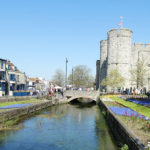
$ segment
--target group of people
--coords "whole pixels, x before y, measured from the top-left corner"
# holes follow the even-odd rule
[[[95,89],[92,87],[90,88],[71,88],[68,90],[73,90],[86,91],[93,91]]]
[[[137,89],[139,88],[135,88],[129,87],[131,88],[126,88],[125,90],[124,87],[121,91],[122,94],[133,95],[143,95],[141,94],[146,95],[147,94],[145,86],[144,88]]]
[[[57,93],[62,95],[62,97],[64,97],[63,93],[63,89],[59,89],[51,88],[48,92],[49,96],[52,96],[50,97],[55,96],[55,98]]]

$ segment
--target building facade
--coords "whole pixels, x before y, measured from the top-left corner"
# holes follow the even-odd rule
[[[6,79],[6,66],[7,60],[1,59],[0,60],[0,96],[3,96],[8,94],[8,83]]]
[[[136,82],[132,80],[131,74],[131,70],[135,68],[137,63],[138,59],[142,57],[144,60],[144,64],[147,71],[146,73],[146,77],[144,81],[144,87],[148,90],[150,90],[150,44],[146,44],[138,43],[132,44],[132,32],[130,29],[122,28],[119,30],[117,29],[113,29],[109,31],[107,35],[107,39],[100,42],[100,73],[99,77],[100,81],[99,80],[100,86],[100,90],[103,90],[104,88],[101,84],[102,81],[109,73],[111,71],[117,67],[120,74],[121,75],[125,78],[125,82],[124,87],[117,87],[120,88],[136,88]],[[108,88],[108,90],[112,90],[110,89]]]
[[[8,60],[0,59],[0,96],[7,96],[5,95],[13,96],[13,92],[16,91],[22,91],[26,90],[26,77],[25,73],[20,72],[15,65]]]
[[[27,79],[25,73],[23,73],[20,71],[18,69],[14,64],[9,61],[7,61],[6,66],[7,71],[6,72],[7,78],[9,85],[8,83],[9,87],[9,96],[13,96],[13,92],[16,91],[16,92],[18,91],[22,91],[26,90],[26,81]]]
[[[27,90],[33,93],[36,92],[41,93],[39,92],[43,92],[43,93],[47,91],[48,91],[49,87],[49,81],[48,81],[43,78],[39,77],[40,78],[27,78]]]

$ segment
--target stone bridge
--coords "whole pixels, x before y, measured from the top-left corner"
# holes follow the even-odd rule
[[[67,90],[66,92],[65,90],[64,96],[68,98],[68,102],[69,102],[75,99],[82,98],[86,98],[91,99],[95,101],[96,101],[96,100],[99,95],[99,91],[86,91],[72,90]]]

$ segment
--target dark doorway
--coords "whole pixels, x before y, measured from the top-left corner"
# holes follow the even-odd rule
[[[8,82],[6,82],[5,85],[5,95],[8,95]]]

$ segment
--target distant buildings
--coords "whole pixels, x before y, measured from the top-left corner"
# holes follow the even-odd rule
[[[36,78],[29,78],[28,76],[27,81],[27,89],[30,91],[35,91],[36,89],[36,85],[35,87],[36,82]]]
[[[20,96],[24,95],[24,96],[28,94],[32,91],[33,92],[37,90],[40,91],[45,91],[47,90],[49,86],[49,82],[41,78],[30,78],[26,76],[26,74],[21,72],[13,63],[8,60],[2,59],[0,59],[0,96]],[[20,94],[23,93],[25,94]]]
[[[35,90],[42,91],[47,91],[47,90],[49,87],[49,81],[44,80],[46,79],[40,78],[27,78],[27,90],[32,91],[37,91]]]

